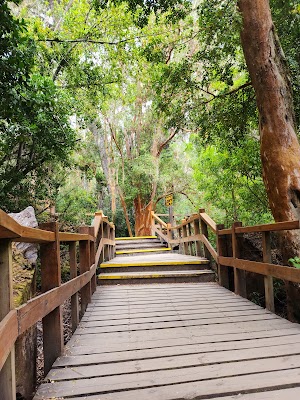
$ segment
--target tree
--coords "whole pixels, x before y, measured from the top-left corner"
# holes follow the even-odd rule
[[[59,163],[67,163],[68,157],[76,142],[76,136],[69,123],[69,108],[70,102],[62,92],[56,88],[51,78],[43,75],[38,69],[36,63],[36,46],[28,34],[26,23],[22,20],[14,18],[6,2],[2,2],[0,10],[0,17],[4,22],[4,29],[2,33],[0,44],[0,139],[0,158],[1,162],[0,171],[0,197],[1,207],[6,210],[10,210],[22,207],[28,202],[32,203],[37,199],[49,195],[49,184],[55,176],[54,167],[58,168]],[[57,180],[51,184],[54,190],[59,181]]]
[[[242,17],[243,24],[241,34],[243,48],[252,84],[254,88],[259,115],[259,127],[261,142],[261,155],[263,171],[263,176],[271,210],[276,222],[298,219],[300,218],[300,147],[296,133],[295,120],[291,83],[287,65],[272,18],[268,0],[239,0],[238,4]],[[290,257],[299,253],[299,234],[286,233],[285,255]]]

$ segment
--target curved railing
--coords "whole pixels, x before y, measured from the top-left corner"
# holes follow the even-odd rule
[[[217,253],[213,246],[209,241],[209,237],[208,230],[210,229],[214,235],[217,230],[216,223],[206,214],[204,209],[200,209],[199,212],[183,219],[180,224],[174,226],[161,220],[153,211],[152,216],[152,233],[157,235],[162,240],[166,242],[170,247],[179,246],[181,253],[199,256],[204,256],[210,261],[211,257],[217,261]]]

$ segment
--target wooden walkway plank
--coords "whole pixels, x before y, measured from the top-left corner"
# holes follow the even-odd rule
[[[87,354],[60,357],[57,359],[53,367],[57,368],[65,366],[72,366],[96,364],[102,364],[114,362],[137,360],[145,360],[155,358],[172,356],[177,355],[188,355],[206,353],[212,353],[220,351],[227,352],[233,350],[256,349],[260,349],[289,344],[289,345],[300,346],[300,336],[296,335],[286,335],[278,337],[272,337],[224,342],[206,344],[198,343],[185,343],[185,345],[176,345],[165,347],[160,347],[148,349],[143,349],[123,351],[99,353],[94,352],[91,354]]]
[[[210,337],[191,337],[187,335],[184,337],[161,339],[151,342],[143,341],[134,341],[130,343],[117,342],[113,342],[104,346],[102,343],[96,342],[92,345],[88,344],[82,345],[74,340],[73,345],[69,342],[66,348],[66,354],[71,355],[83,355],[99,353],[106,353],[150,349],[160,349],[173,346],[187,346],[196,343],[209,347],[213,344],[219,343],[236,342],[243,340],[255,340],[263,338],[269,338],[285,336],[292,337],[290,336],[297,337],[299,334],[299,329],[287,328],[289,329],[264,330],[256,332],[240,333],[231,333],[227,335],[210,335]]]
[[[267,399],[282,400],[300,399],[300,327],[275,315],[213,283],[187,284],[139,286],[98,287],[91,304],[66,348],[66,355],[58,358],[44,383],[40,386],[34,400],[46,399],[129,400],[135,399],[148,400],[215,399],[232,400],[238,399],[251,400]],[[270,392],[274,397],[263,397]]]
[[[263,363],[266,358],[274,358],[274,365],[277,361],[277,357],[282,356],[291,356],[295,355],[295,344],[285,344],[280,346],[267,346],[262,352],[261,348],[244,349],[207,353],[184,355],[175,355],[163,358],[159,357],[155,358],[114,363],[107,363],[101,364],[101,356],[98,356],[98,360],[92,366],[82,365],[75,366],[68,368],[59,368],[53,369],[48,375],[48,379],[57,381],[107,376],[122,374],[129,374],[139,372],[158,371],[162,371],[171,369],[175,370],[179,368],[203,366],[238,361],[247,361],[252,359],[259,360]],[[298,342],[298,355],[300,355],[300,346]]]
[[[162,329],[152,330],[150,334],[147,330],[139,330],[128,332],[107,332],[101,334],[102,346],[116,341],[123,342],[133,342],[146,340],[150,343],[158,339],[162,339],[169,340],[170,338],[185,337],[193,337],[216,334],[220,335],[236,333],[263,331],[288,327],[292,326],[286,321],[282,321],[277,318],[260,321],[252,321],[251,324],[247,321],[236,322],[225,324],[218,324],[214,323],[209,325],[195,326],[190,326],[184,327],[184,325]],[[70,342],[76,341],[76,343],[87,344],[98,342],[99,338],[95,334],[87,332],[80,334],[76,331]]]
[[[179,321],[199,321],[199,317],[205,323],[206,319],[210,320],[213,318],[217,321],[223,318],[239,317],[250,316],[257,316],[266,315],[257,310],[253,310],[248,310],[234,311],[226,312],[222,312],[208,313],[199,313],[187,314],[179,313],[172,315],[161,316],[157,314],[151,317],[138,317],[128,314],[127,318],[124,316],[124,319],[114,320],[98,320],[94,316],[85,320],[83,329],[87,328],[98,327],[126,325],[139,324],[151,323]]]
[[[129,323],[121,325],[99,326],[90,326],[86,323],[84,327],[81,326],[77,328],[76,335],[87,334],[95,334],[113,332],[121,332],[132,331],[130,332],[149,330],[163,329],[181,327],[188,327],[211,326],[211,324],[217,325],[218,324],[226,324],[240,322],[253,322],[262,321],[277,320],[278,318],[273,314],[261,315],[249,315],[237,316],[214,318],[201,319],[203,320],[195,319],[183,319],[168,321],[159,322],[141,323],[127,322]]]
[[[103,315],[98,312],[92,312],[88,315],[82,318],[82,322],[86,322],[90,321],[101,322],[105,324],[110,322],[113,324],[126,318],[131,320],[141,318],[145,320],[145,321],[156,317],[160,319],[165,317],[184,316],[193,316],[197,315],[199,317],[203,315],[204,319],[206,314],[217,318],[219,314],[224,315],[232,315],[243,312],[248,313],[253,312],[251,313],[261,312],[255,308],[248,306],[236,306],[234,307],[228,307],[227,310],[222,309],[222,308],[210,311],[209,312],[209,308],[202,308],[200,312],[195,309],[189,310],[185,313],[179,310],[178,311],[170,309],[169,311],[160,311],[145,313],[130,313],[129,311],[125,312],[121,315],[117,314],[111,314],[107,313]]]
[[[84,378],[76,380],[58,381],[42,384],[39,389],[39,395],[51,397],[63,397],[96,393],[100,394],[108,393],[114,391],[121,391],[144,388],[149,388],[172,385],[180,383],[185,383],[206,382],[202,385],[198,383],[196,390],[197,395],[230,393],[230,385],[230,380],[234,382],[236,387],[243,388],[243,390],[256,387],[259,382],[264,385],[267,383],[261,377],[265,377],[267,372],[273,372],[269,378],[273,386],[278,385],[278,378],[283,384],[290,383],[299,384],[300,368],[300,355],[295,356],[286,356],[275,359],[256,360],[226,363],[220,365],[216,364],[205,366],[158,371],[90,378]],[[223,381],[222,386],[219,384]]]
[[[276,380],[280,379],[282,372],[259,374],[261,375],[248,375],[242,378],[238,377],[210,381],[206,389],[202,386],[198,385],[184,384],[160,387],[156,387],[131,391],[112,393],[101,395],[89,395],[82,397],[73,396],[71,400],[131,400],[135,399],[148,400],[170,400],[197,399],[206,400],[210,399],[221,400],[299,400],[300,390],[297,380],[297,376],[299,376],[299,370],[292,370],[292,373],[284,379],[286,385],[289,386],[295,385],[295,387],[286,389],[278,390],[276,387]],[[210,389],[212,385],[217,385],[217,390]],[[36,397],[35,400],[43,400],[43,397]],[[251,394],[246,392],[252,391]],[[225,396],[228,392],[229,396]]]

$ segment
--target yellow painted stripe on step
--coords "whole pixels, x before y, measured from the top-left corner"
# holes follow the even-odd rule
[[[156,248],[152,249],[140,249],[124,250],[116,251],[117,256],[118,255],[125,254],[142,253],[155,252],[167,251],[171,251],[171,248]]]
[[[119,237],[115,238],[116,242],[118,240],[133,240],[148,239],[157,239],[157,237],[155,236],[142,236],[138,237]]]
[[[135,262],[127,263],[101,263],[100,268],[121,267],[141,266],[139,267],[147,266],[161,266],[165,265],[169,266],[188,265],[200,265],[207,264],[210,262],[207,260],[198,260],[194,261],[187,261],[186,262],[180,261],[153,261],[139,262],[141,261],[134,263]]]
[[[155,278],[174,277],[197,276],[203,274],[204,276],[204,273],[187,273],[189,272],[188,270],[186,274],[175,274],[177,273],[167,275],[162,273],[161,274],[157,274],[133,275],[105,275],[105,276],[100,274],[98,277],[101,280],[112,279],[116,280],[117,279],[132,279],[139,278],[137,279],[144,278],[144,279],[151,278]]]

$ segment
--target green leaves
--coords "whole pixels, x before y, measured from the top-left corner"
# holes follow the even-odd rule
[[[24,22],[13,17],[5,1],[0,8],[0,17],[4,22],[5,28],[0,41],[0,157],[1,161],[0,170],[0,207],[9,210],[14,209],[24,203],[34,203],[39,196],[45,196],[45,185],[50,189],[51,184],[46,177],[54,176],[52,166],[60,164],[67,165],[69,155],[75,144],[76,136],[69,123],[70,102],[66,95],[59,91],[49,76],[45,76],[39,73],[36,62],[37,48],[32,39],[28,36],[27,27]]]
[[[293,257],[295,258],[291,258],[287,261],[295,268],[300,269],[300,258],[298,257]]]

